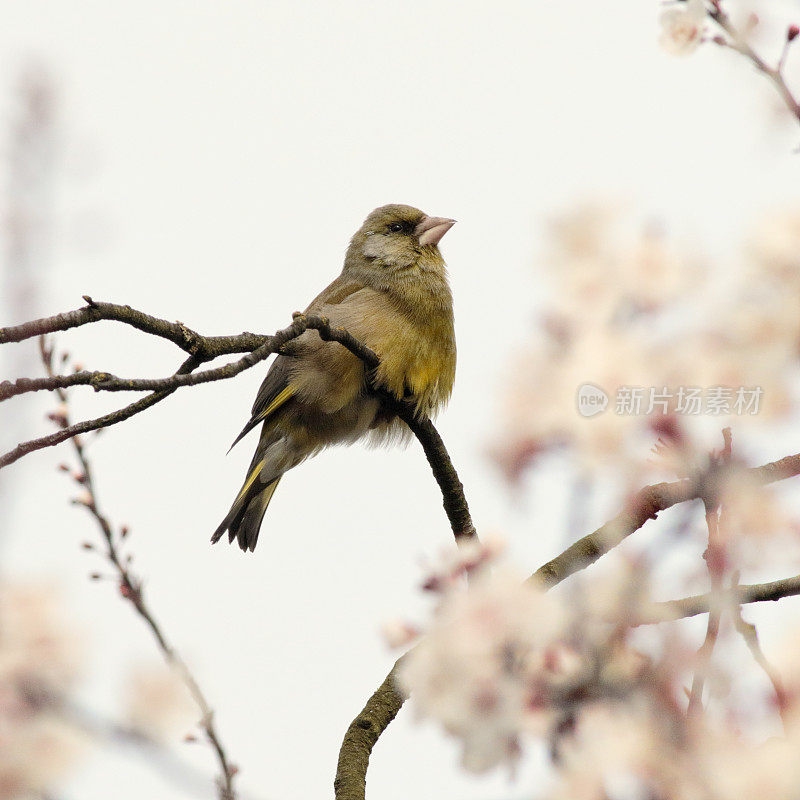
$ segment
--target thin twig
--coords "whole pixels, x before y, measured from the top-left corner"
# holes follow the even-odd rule
[[[737,603],[733,605],[733,617],[736,630],[742,637],[756,662],[762,669],[773,688],[777,708],[783,722],[787,724],[786,713],[789,703],[789,699],[778,671],[768,660],[761,647],[756,627],[755,625],[746,621],[743,617],[741,604]]]
[[[789,46],[794,38],[788,36],[780,58],[776,67],[770,67],[766,62],[750,45],[740,31],[736,29],[731,22],[729,15],[722,9],[721,2],[712,2],[712,6],[708,11],[709,16],[728,35],[729,39],[719,38],[714,41],[735,51],[746,57],[756,68],[772,82],[788,109],[796,119],[800,122],[800,105],[785,81],[783,70]]]
[[[702,713],[702,699],[705,681],[709,668],[714,649],[718,640],[722,615],[725,605],[725,596],[723,588],[723,569],[722,544],[720,540],[719,530],[718,507],[713,507],[707,511],[706,518],[709,534],[709,542],[705,557],[711,582],[711,600],[704,640],[697,654],[696,665],[688,698],[687,716],[694,717]]]
[[[235,800],[233,780],[237,770],[230,764],[214,723],[214,713],[197,681],[180,655],[170,643],[150,608],[145,601],[142,582],[129,570],[128,559],[120,552],[120,540],[115,535],[111,523],[98,507],[92,468],[80,436],[72,436],[71,441],[81,469],[78,480],[86,492],[86,497],[81,502],[91,514],[100,529],[105,545],[105,556],[117,573],[120,594],[129,601],[149,628],[167,662],[174,668],[189,691],[201,714],[200,724],[219,762],[220,774],[217,781],[220,800]],[[42,336],[40,343],[42,360],[49,375],[54,374],[52,368],[52,350],[48,349]],[[69,397],[63,389],[56,389],[57,395],[65,405]],[[66,411],[63,417],[67,422]]]
[[[720,531],[722,511],[719,501],[719,491],[714,491],[703,496],[708,534],[708,545],[703,557],[705,561],[710,581],[711,603],[707,623],[705,638],[697,654],[696,664],[688,699],[687,716],[694,717],[703,712],[702,699],[706,675],[709,670],[714,649],[718,640],[722,615],[726,607],[724,585],[727,557],[725,540]],[[724,446],[720,452],[711,452],[709,459],[709,472],[717,472],[721,469],[729,469],[732,463],[732,432],[729,426],[722,430]]]
[[[51,434],[21,443],[0,457],[0,468],[10,465],[22,457],[34,451],[59,444],[78,435],[108,427],[128,419],[161,401],[173,393],[176,389],[169,389],[153,393],[127,406],[94,419],[72,424]],[[196,356],[190,356],[174,374],[179,375],[190,372],[196,368],[200,362]],[[53,387],[59,392],[61,387]]]

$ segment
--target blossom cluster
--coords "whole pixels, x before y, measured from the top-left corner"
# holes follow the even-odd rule
[[[739,265],[722,271],[696,253],[697,247],[684,250],[653,227],[628,221],[621,210],[615,211],[608,204],[587,204],[555,218],[541,260],[550,291],[529,344],[514,357],[503,402],[503,427],[492,449],[496,462],[511,481],[541,453],[566,444],[588,468],[613,466],[641,478],[643,460],[638,456],[649,449],[653,426],[659,423],[646,415],[647,395],[624,397],[620,413],[585,413],[579,407],[581,389],[589,385],[613,392],[619,387],[705,387],[718,393],[714,396],[714,428],[717,434],[727,415],[736,415],[737,425],[763,426],[786,418],[794,411],[793,390],[798,375],[798,343],[800,342],[800,208],[775,211],[756,225],[742,248]],[[687,388],[682,398],[668,398],[667,411],[675,413],[678,400],[689,401]],[[707,423],[685,413],[684,425]]]
[[[55,594],[47,588],[27,585],[5,585],[0,592],[0,798],[6,799],[45,795],[70,767],[83,748],[83,737],[66,718],[65,707],[75,686],[81,665],[81,650],[79,640],[62,618]]]
[[[763,791],[772,798],[792,800],[800,783],[800,765],[795,754],[800,742],[800,675],[796,655],[784,667],[787,681],[779,699],[785,734],[759,743],[730,723],[736,717],[732,705],[721,716],[687,714],[684,687],[691,671],[700,668],[702,658],[672,626],[638,627],[653,614],[646,569],[635,561],[584,582],[570,594],[547,593],[504,562],[495,544],[484,554],[478,545],[467,550],[460,573],[451,563],[426,583],[436,600],[429,624],[401,663],[397,680],[419,716],[433,719],[461,743],[463,767],[473,773],[516,764],[530,740],[546,741],[555,773],[547,796],[555,800],[619,800],[660,797],[676,800],[743,800]],[[710,675],[725,711],[728,676],[723,666]],[[764,704],[774,708],[775,698],[764,698]]]

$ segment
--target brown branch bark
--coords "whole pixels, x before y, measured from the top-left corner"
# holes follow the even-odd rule
[[[380,393],[419,440],[442,493],[443,505],[457,542],[477,537],[461,483],[443,442],[430,419],[416,413],[412,403],[388,395],[371,381],[379,362],[377,355],[344,330],[332,328],[326,318],[295,314],[293,324],[270,337],[248,333],[226,337],[206,337],[178,322],[173,323],[148,315],[126,306],[96,302],[86,296],[87,307],[0,330],[0,343],[15,342],[104,320],[115,320],[171,342],[191,355],[174,376],[160,379],[121,379],[109,373],[84,371],[63,376],[50,373],[47,378],[19,380],[0,384],[0,400],[28,392],[44,390],[62,392],[66,387],[88,385],[99,391],[152,391],[150,395],[130,405],[97,419],[66,426],[50,436],[24,443],[0,458],[0,467],[12,463],[27,453],[70,439],[77,443],[76,435],[120,422],[160,401],[179,388],[232,377],[260,362],[309,329],[316,329],[323,340],[339,342],[365,363],[371,391]],[[362,798],[369,755],[375,743],[401,707],[403,699],[395,687],[392,672],[349,728],[340,756],[337,774],[337,796],[351,797],[351,787],[361,785]],[[140,589],[121,574],[130,590],[131,600],[150,627],[166,656],[176,658],[155,621],[141,602]],[[245,357],[220,368],[193,373],[199,365],[218,356],[238,352],[248,352]],[[210,727],[206,727],[208,738],[217,750],[225,775],[229,774],[222,749]],[[109,558],[118,567],[112,538],[108,535]],[[187,683],[202,697],[197,686],[187,672]],[[213,726],[210,713],[207,718],[208,726]],[[97,516],[102,529],[104,518]]]
[[[395,664],[381,685],[370,698],[364,708],[348,727],[340,750],[334,786],[336,800],[351,800],[351,798],[364,798],[366,777],[371,752],[379,737],[397,715],[404,701],[395,684],[395,676],[402,661],[402,657]]]
[[[0,344],[25,340],[41,331],[40,335],[108,319],[122,321],[148,334],[167,339],[193,356],[197,365],[233,353],[248,353],[245,357],[222,367],[193,375],[177,374],[165,378],[149,379],[119,378],[107,371],[83,371],[69,375],[53,375],[37,379],[22,378],[0,383],[0,401],[25,393],[84,385],[92,386],[97,391],[159,391],[234,377],[274,353],[278,353],[285,344],[309,330],[317,330],[323,339],[340,343],[364,361],[371,370],[380,362],[377,355],[344,330],[331,327],[327,318],[311,315],[295,314],[292,324],[270,336],[245,333],[229,336],[204,336],[178,322],[172,323],[150,316],[127,306],[96,302],[87,297],[88,307],[0,330]]]
[[[91,386],[97,391],[149,391],[153,393],[122,408],[94,419],[73,424],[46,436],[25,442],[0,457],[0,468],[13,463],[28,453],[61,443],[77,435],[113,425],[130,418],[166,398],[179,388],[231,378],[256,365],[308,330],[316,330],[322,339],[339,343],[363,361],[370,377],[380,363],[379,356],[343,329],[332,327],[325,317],[295,313],[292,324],[270,336],[247,333],[231,336],[203,336],[180,322],[169,322],[124,305],[100,302],[84,297],[87,305],[83,308],[0,330],[0,344],[15,342],[104,320],[118,321],[151,335],[166,339],[191,355],[177,372],[167,378],[149,379],[119,378],[107,372],[83,371],[69,375],[50,375],[37,379],[26,378],[0,383],[0,401],[24,393],[43,390],[60,391],[68,387],[84,385]],[[444,508],[456,539],[460,541],[476,537],[462,485],[441,438],[430,420],[417,414],[412,404],[389,395],[372,383],[371,390],[382,395],[419,440],[442,493]],[[201,364],[219,356],[246,351],[244,358],[218,368],[195,372]]]
[[[10,327],[0,328],[0,344],[16,342],[104,320],[118,321],[146,333],[168,340],[189,354],[200,356],[203,361],[222,355],[252,350],[262,344],[264,338],[246,332],[238,336],[204,337],[180,322],[171,322],[149,315],[125,305],[96,301],[85,295],[86,307]]]
[[[422,446],[435,478],[442,494],[444,508],[457,543],[477,539],[477,533],[471,518],[463,487],[443,442],[438,432],[429,418],[416,415],[410,404],[398,404],[397,415],[407,424]]]
[[[5,467],[31,452],[61,443],[75,435],[106,427],[128,419],[167,397],[180,387],[233,377],[263,360],[309,329],[317,330],[323,340],[338,342],[364,361],[370,370],[380,364],[377,355],[344,330],[331,327],[324,317],[295,314],[291,325],[271,336],[260,336],[246,332],[238,336],[204,337],[178,322],[172,323],[150,316],[129,307],[106,303],[98,303],[88,298],[86,308],[0,330],[0,343],[22,341],[43,332],[63,330],[104,319],[123,321],[144,332],[170,340],[191,355],[174,375],[163,379],[115,379],[108,373],[86,373],[86,375],[107,375],[107,381],[87,378],[85,383],[99,390],[156,390],[151,394],[127,406],[94,419],[77,423],[47,436],[25,442],[0,457],[0,468]],[[83,381],[72,376],[53,375],[40,379],[25,379],[0,384],[0,400],[28,391],[57,390],[72,385],[80,385]],[[250,351],[244,358],[220,368],[190,375],[201,363],[225,354]]]

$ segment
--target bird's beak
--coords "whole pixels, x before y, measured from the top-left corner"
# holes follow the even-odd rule
[[[447,218],[426,216],[417,225],[414,232],[419,239],[420,245],[437,245],[438,243],[451,227],[455,224],[456,220]]]

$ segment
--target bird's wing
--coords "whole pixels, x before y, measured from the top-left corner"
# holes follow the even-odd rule
[[[246,434],[280,408],[294,395],[294,390],[290,383],[290,377],[289,358],[279,355],[270,368],[260,388],[251,411],[251,418],[234,441],[231,448],[237,444]]]
[[[280,355],[271,366],[259,390],[251,411],[251,418],[234,441],[231,448],[237,444],[251,430],[285,405],[296,394],[296,387],[291,382],[291,359],[301,358],[306,350],[318,347],[323,344],[314,333],[308,332],[284,347],[288,355]],[[318,295],[307,308],[307,313],[317,313],[345,303],[348,299],[365,287],[361,284],[340,276]]]

